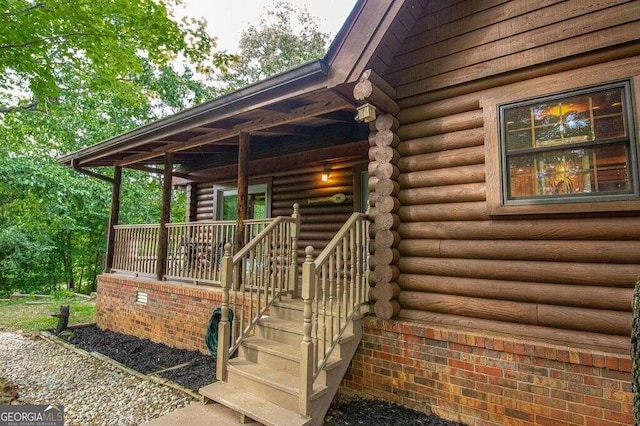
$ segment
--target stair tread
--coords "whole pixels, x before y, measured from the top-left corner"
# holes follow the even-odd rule
[[[145,426],[173,426],[178,425],[201,426],[237,426],[240,420],[239,413],[221,404],[216,403],[206,404],[197,402],[142,424]],[[261,423],[250,421],[244,424],[257,426],[261,425]]]
[[[302,416],[295,412],[268,401],[258,396],[236,389],[232,386],[226,383],[218,381],[204,387],[199,390],[200,394],[209,399],[215,401],[266,425],[281,426],[279,425],[302,426],[310,423],[312,419]]]
[[[241,345],[251,348],[266,352],[294,361],[299,361],[301,354],[299,345],[291,345],[255,336],[246,338],[241,343]]]
[[[303,335],[303,324],[297,321],[290,321],[278,318],[271,316],[264,316],[257,322],[261,325],[285,331],[296,334]]]
[[[299,345],[292,345],[258,337],[250,337],[244,339],[241,344],[242,345],[257,350],[267,352],[280,357],[283,358],[298,362],[300,361],[301,353]],[[338,356],[332,355],[324,367],[327,371],[333,368],[342,360]],[[350,337],[353,338],[352,334]],[[341,338],[341,343],[343,342]]]
[[[283,299],[279,301],[274,302],[274,306],[281,308],[296,310],[302,311],[304,308],[303,298],[298,298],[296,299]]]
[[[298,377],[280,370],[276,370],[267,366],[259,364],[240,358],[237,358],[229,361],[229,370],[233,369],[237,373],[251,378],[253,380],[258,381],[276,389],[283,391],[292,395],[298,395],[300,379]],[[312,399],[321,395],[328,387],[318,383],[313,384]]]

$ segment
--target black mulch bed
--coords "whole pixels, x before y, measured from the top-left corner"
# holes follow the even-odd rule
[[[98,352],[128,367],[145,374],[155,374],[195,391],[215,380],[215,359],[195,351],[181,350],[128,335],[102,330],[95,326],[75,328],[69,342],[89,352]],[[379,400],[341,397],[335,399],[329,410],[325,423],[326,426],[377,425],[384,426],[397,425],[454,426],[463,424],[444,420],[434,415],[429,415],[395,404]],[[157,373],[162,370],[177,366],[188,362],[186,366]]]
[[[215,360],[209,356],[204,355],[197,351],[175,349],[162,344],[128,335],[102,330],[95,326],[76,328],[69,342],[89,352],[98,352],[126,366],[144,374],[149,374],[159,372],[157,375],[172,381],[195,391],[202,387],[211,383],[215,380]],[[162,372],[162,370],[181,365],[186,363],[190,363],[183,367]]]
[[[324,426],[374,425],[415,426],[419,425],[430,426],[455,426],[464,424],[445,420],[435,415],[427,415],[421,412],[410,409],[400,405],[384,401],[371,399],[339,397],[334,400],[329,410],[325,419]]]

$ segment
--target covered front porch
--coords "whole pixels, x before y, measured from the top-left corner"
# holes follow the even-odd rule
[[[368,312],[370,240],[368,208],[369,193],[378,179],[369,177],[377,141],[369,138],[376,110],[369,104],[364,111],[352,97],[356,81],[328,73],[326,65],[340,56],[327,57],[117,137],[63,158],[62,162],[81,172],[112,184],[112,200],[104,273],[98,279],[98,322],[101,327],[203,352],[207,326],[214,307],[220,307],[216,354],[217,382],[200,390],[203,395],[261,420],[261,413],[250,410],[251,401],[267,401],[305,424],[312,419],[321,419],[337,389],[361,340],[361,318]],[[120,224],[120,195],[125,167],[162,176],[162,199],[160,221],[156,224]],[[186,191],[186,218],[170,217],[174,190]],[[113,166],[113,178],[89,168]],[[395,124],[389,116],[380,128],[386,131]],[[391,262],[388,249],[379,262]],[[398,142],[393,138],[379,142],[385,146]],[[227,391],[246,388],[247,394]]]

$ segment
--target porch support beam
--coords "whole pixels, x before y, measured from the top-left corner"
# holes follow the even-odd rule
[[[119,224],[120,200],[122,176],[122,167],[116,166],[114,169],[114,173],[112,183],[112,199],[110,217],[107,232],[107,243],[104,261],[104,273],[110,273],[113,266],[115,247],[115,231],[114,226]]]
[[[116,161],[116,165],[125,166],[162,156],[166,152],[177,152],[209,144],[232,137],[236,136],[243,132],[256,132],[266,128],[303,121],[315,116],[337,111],[349,106],[344,100],[337,98],[332,100],[316,103],[293,109],[289,114],[267,118],[263,117],[235,126],[231,129],[198,136],[191,139],[181,144],[168,144],[153,150],[152,152],[132,155]]]
[[[242,248],[244,241],[244,222],[247,218],[248,188],[248,174],[250,150],[250,134],[245,132],[239,133],[238,160],[237,210],[236,233],[236,251]]]
[[[156,269],[156,277],[158,281],[161,281],[164,277],[166,270],[168,243],[168,231],[166,224],[170,222],[172,182],[173,161],[174,153],[166,153],[165,156],[163,179],[162,206],[158,236],[158,245]]]

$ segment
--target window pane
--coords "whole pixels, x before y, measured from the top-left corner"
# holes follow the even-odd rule
[[[248,202],[248,219],[266,219],[266,193],[261,193],[259,194],[250,194]]]
[[[508,198],[512,199],[551,196],[610,193],[631,193],[631,185],[628,170],[629,153],[627,144],[623,142],[580,149],[566,149],[509,157],[507,166],[509,174]]]
[[[506,109],[504,113],[506,150],[512,152],[522,149],[565,145],[627,136],[626,128],[623,111],[623,87],[618,87],[605,90],[521,106]]]
[[[622,95],[621,89],[616,90],[610,90],[597,93],[593,95],[593,108],[594,130],[596,139],[601,139],[619,137],[623,137],[627,136],[624,121]]]
[[[515,108],[505,111],[505,115],[507,136],[507,146],[509,151],[514,150],[528,148],[532,147],[532,134],[531,118],[532,120],[531,107],[525,107]]]
[[[223,205],[222,220],[237,220],[237,195],[224,195],[223,200]]]
[[[247,219],[262,219],[266,218],[266,192],[258,193],[253,193],[249,192],[247,203]],[[222,213],[222,220],[237,220],[237,191],[232,190],[223,192]]]

